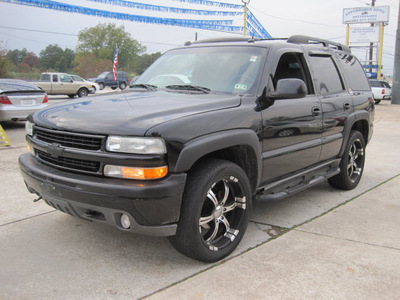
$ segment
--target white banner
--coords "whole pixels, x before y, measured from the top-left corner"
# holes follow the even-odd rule
[[[343,9],[343,23],[346,24],[362,23],[385,22],[389,22],[389,16],[390,6],[374,6],[372,7],[367,7],[347,8]]]
[[[349,38],[351,43],[371,43],[378,42],[379,40],[379,27],[355,27],[350,29],[350,34]]]

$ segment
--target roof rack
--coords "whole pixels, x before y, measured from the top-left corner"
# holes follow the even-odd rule
[[[325,47],[328,47],[344,51],[350,53],[352,53],[351,52],[350,48],[340,43],[333,42],[328,40],[301,35],[294,35],[287,39],[288,44],[289,43],[300,44],[321,44]]]
[[[255,41],[258,40],[251,37],[239,36],[241,37],[235,37],[221,38],[207,39],[195,41],[191,42],[192,41],[188,41],[183,45],[188,46],[194,44],[208,43],[227,42],[242,42],[246,41],[250,43]]]

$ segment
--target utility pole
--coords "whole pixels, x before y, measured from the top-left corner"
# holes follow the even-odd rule
[[[370,43],[369,56],[369,64],[372,65],[373,63],[372,64],[373,58],[373,49],[374,43],[372,42]],[[375,0],[371,0],[371,6],[374,7],[375,5]],[[371,27],[375,26],[374,25],[374,23],[371,23]],[[372,68],[371,69],[370,67],[369,72],[372,73]],[[378,80],[380,79],[378,78],[377,78]]]
[[[247,22],[247,6],[250,2],[250,0],[241,0],[244,5],[244,30],[243,32],[245,37],[247,33],[246,34]]]
[[[394,72],[394,78],[392,90],[392,99],[391,103],[394,104],[400,104],[400,7],[399,5],[398,24],[396,34],[396,44],[395,51]]]

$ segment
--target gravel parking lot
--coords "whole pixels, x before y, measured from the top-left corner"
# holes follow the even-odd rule
[[[11,141],[11,147],[0,147],[0,299],[132,299],[143,298],[170,287],[187,279],[195,280],[205,270],[212,268],[219,268],[225,264],[207,264],[192,260],[176,252],[169,244],[166,238],[150,237],[121,232],[114,228],[77,219],[54,210],[42,201],[33,203],[35,196],[27,192],[19,172],[17,161],[20,154],[27,152],[24,137],[24,122],[7,122],[2,125]],[[376,108],[373,139],[367,148],[366,164],[363,179],[355,190],[345,192],[336,190],[324,183],[299,194],[278,202],[254,202],[250,226],[242,242],[227,261],[240,260],[242,256],[251,254],[252,249],[256,249],[268,242],[275,245],[294,228],[327,213],[332,215],[331,210],[375,189],[382,184],[400,175],[400,165],[398,155],[400,143],[400,105],[390,105],[388,101],[382,101]],[[226,278],[222,278],[226,285],[230,280],[234,285],[234,274],[226,274]],[[63,101],[63,98],[51,98],[51,103]],[[264,286],[266,293],[269,286]],[[268,260],[269,256],[262,258]]]

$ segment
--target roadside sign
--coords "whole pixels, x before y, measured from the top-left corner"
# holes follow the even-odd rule
[[[389,22],[389,16],[390,6],[374,6],[372,7],[365,7],[347,8],[343,9],[343,23],[346,24],[364,23],[385,22]]]
[[[379,40],[379,27],[354,27],[350,29],[350,42],[353,43],[371,43],[378,42]]]

